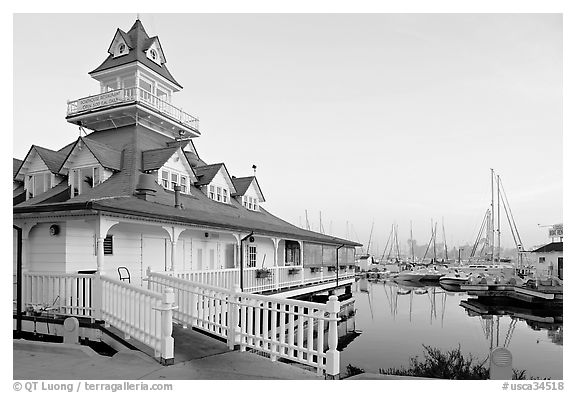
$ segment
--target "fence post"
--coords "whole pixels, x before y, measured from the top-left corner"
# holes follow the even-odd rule
[[[151,289],[152,283],[151,285],[150,275],[152,272],[151,268],[149,265],[146,270],[147,288],[149,290],[153,290]]]
[[[172,336],[173,324],[172,325],[173,314],[172,310],[176,308],[174,305],[175,301],[174,290],[171,288],[166,288],[163,293],[162,298],[162,304],[159,310],[161,313],[161,365],[170,365],[174,364],[174,340]]]
[[[328,344],[328,350],[326,356],[326,379],[339,379],[340,359],[340,354],[338,350],[337,351],[338,337],[337,324],[339,319],[338,314],[340,310],[340,303],[336,295],[331,295],[325,309],[329,314]]]
[[[238,341],[239,333],[238,319],[239,309],[238,298],[240,291],[239,285],[235,284],[233,289],[229,295],[228,302],[228,309],[227,313],[228,315],[227,344],[229,349],[232,350]]]

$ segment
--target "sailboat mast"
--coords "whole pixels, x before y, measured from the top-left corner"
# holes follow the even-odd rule
[[[491,167],[491,227],[490,236],[491,242],[490,246],[491,250],[491,258],[492,264],[494,261],[494,186],[493,182],[494,178],[494,171]]]
[[[437,223],[435,223],[433,231],[433,235],[434,247],[433,249],[434,253],[434,263],[436,263],[437,256],[436,253],[436,235]]]
[[[410,221],[410,229],[411,249],[412,263],[414,263],[414,245],[413,240],[412,225],[412,221]]]
[[[444,220],[442,217],[442,221],[443,237],[445,253],[445,261],[448,262],[448,254],[446,241],[445,230],[444,224]]]
[[[369,250],[371,241],[372,233],[373,233],[374,221],[372,224],[369,240],[367,248],[366,254],[369,255]]]
[[[500,219],[500,177],[501,176],[497,175],[497,250],[496,248],[497,256],[497,261],[499,262],[501,257],[500,252],[501,244],[501,240]]]
[[[400,259],[400,253],[398,239],[398,228],[396,223],[395,225],[395,236],[397,252],[397,260],[399,263]]]

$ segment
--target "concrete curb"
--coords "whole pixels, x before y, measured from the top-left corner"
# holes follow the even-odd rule
[[[120,361],[126,363],[141,363],[143,362],[159,366],[160,363],[146,354],[141,352],[137,350],[123,349],[114,354],[111,358],[116,361]]]
[[[100,356],[99,354],[89,347],[77,344],[53,343],[32,341],[20,339],[13,339],[13,350],[17,350],[31,352],[42,352],[49,353],[68,354],[90,358],[93,357]]]

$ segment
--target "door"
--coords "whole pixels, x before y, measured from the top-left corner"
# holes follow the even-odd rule
[[[563,257],[558,257],[558,278],[562,280],[563,280]]]

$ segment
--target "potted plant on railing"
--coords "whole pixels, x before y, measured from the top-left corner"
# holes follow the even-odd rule
[[[320,266],[310,266],[310,269],[311,273],[319,272],[320,270]]]
[[[336,270],[336,266],[334,265],[330,265],[332,266],[328,266],[328,270],[329,272],[334,271]]]
[[[267,278],[271,275],[272,271],[266,268],[261,268],[256,270],[256,278]]]
[[[296,267],[295,267],[288,269],[288,274],[291,275],[295,275],[300,273],[300,268]]]
[[[345,270],[348,268],[344,265],[340,265],[342,266],[339,266],[340,270]]]

